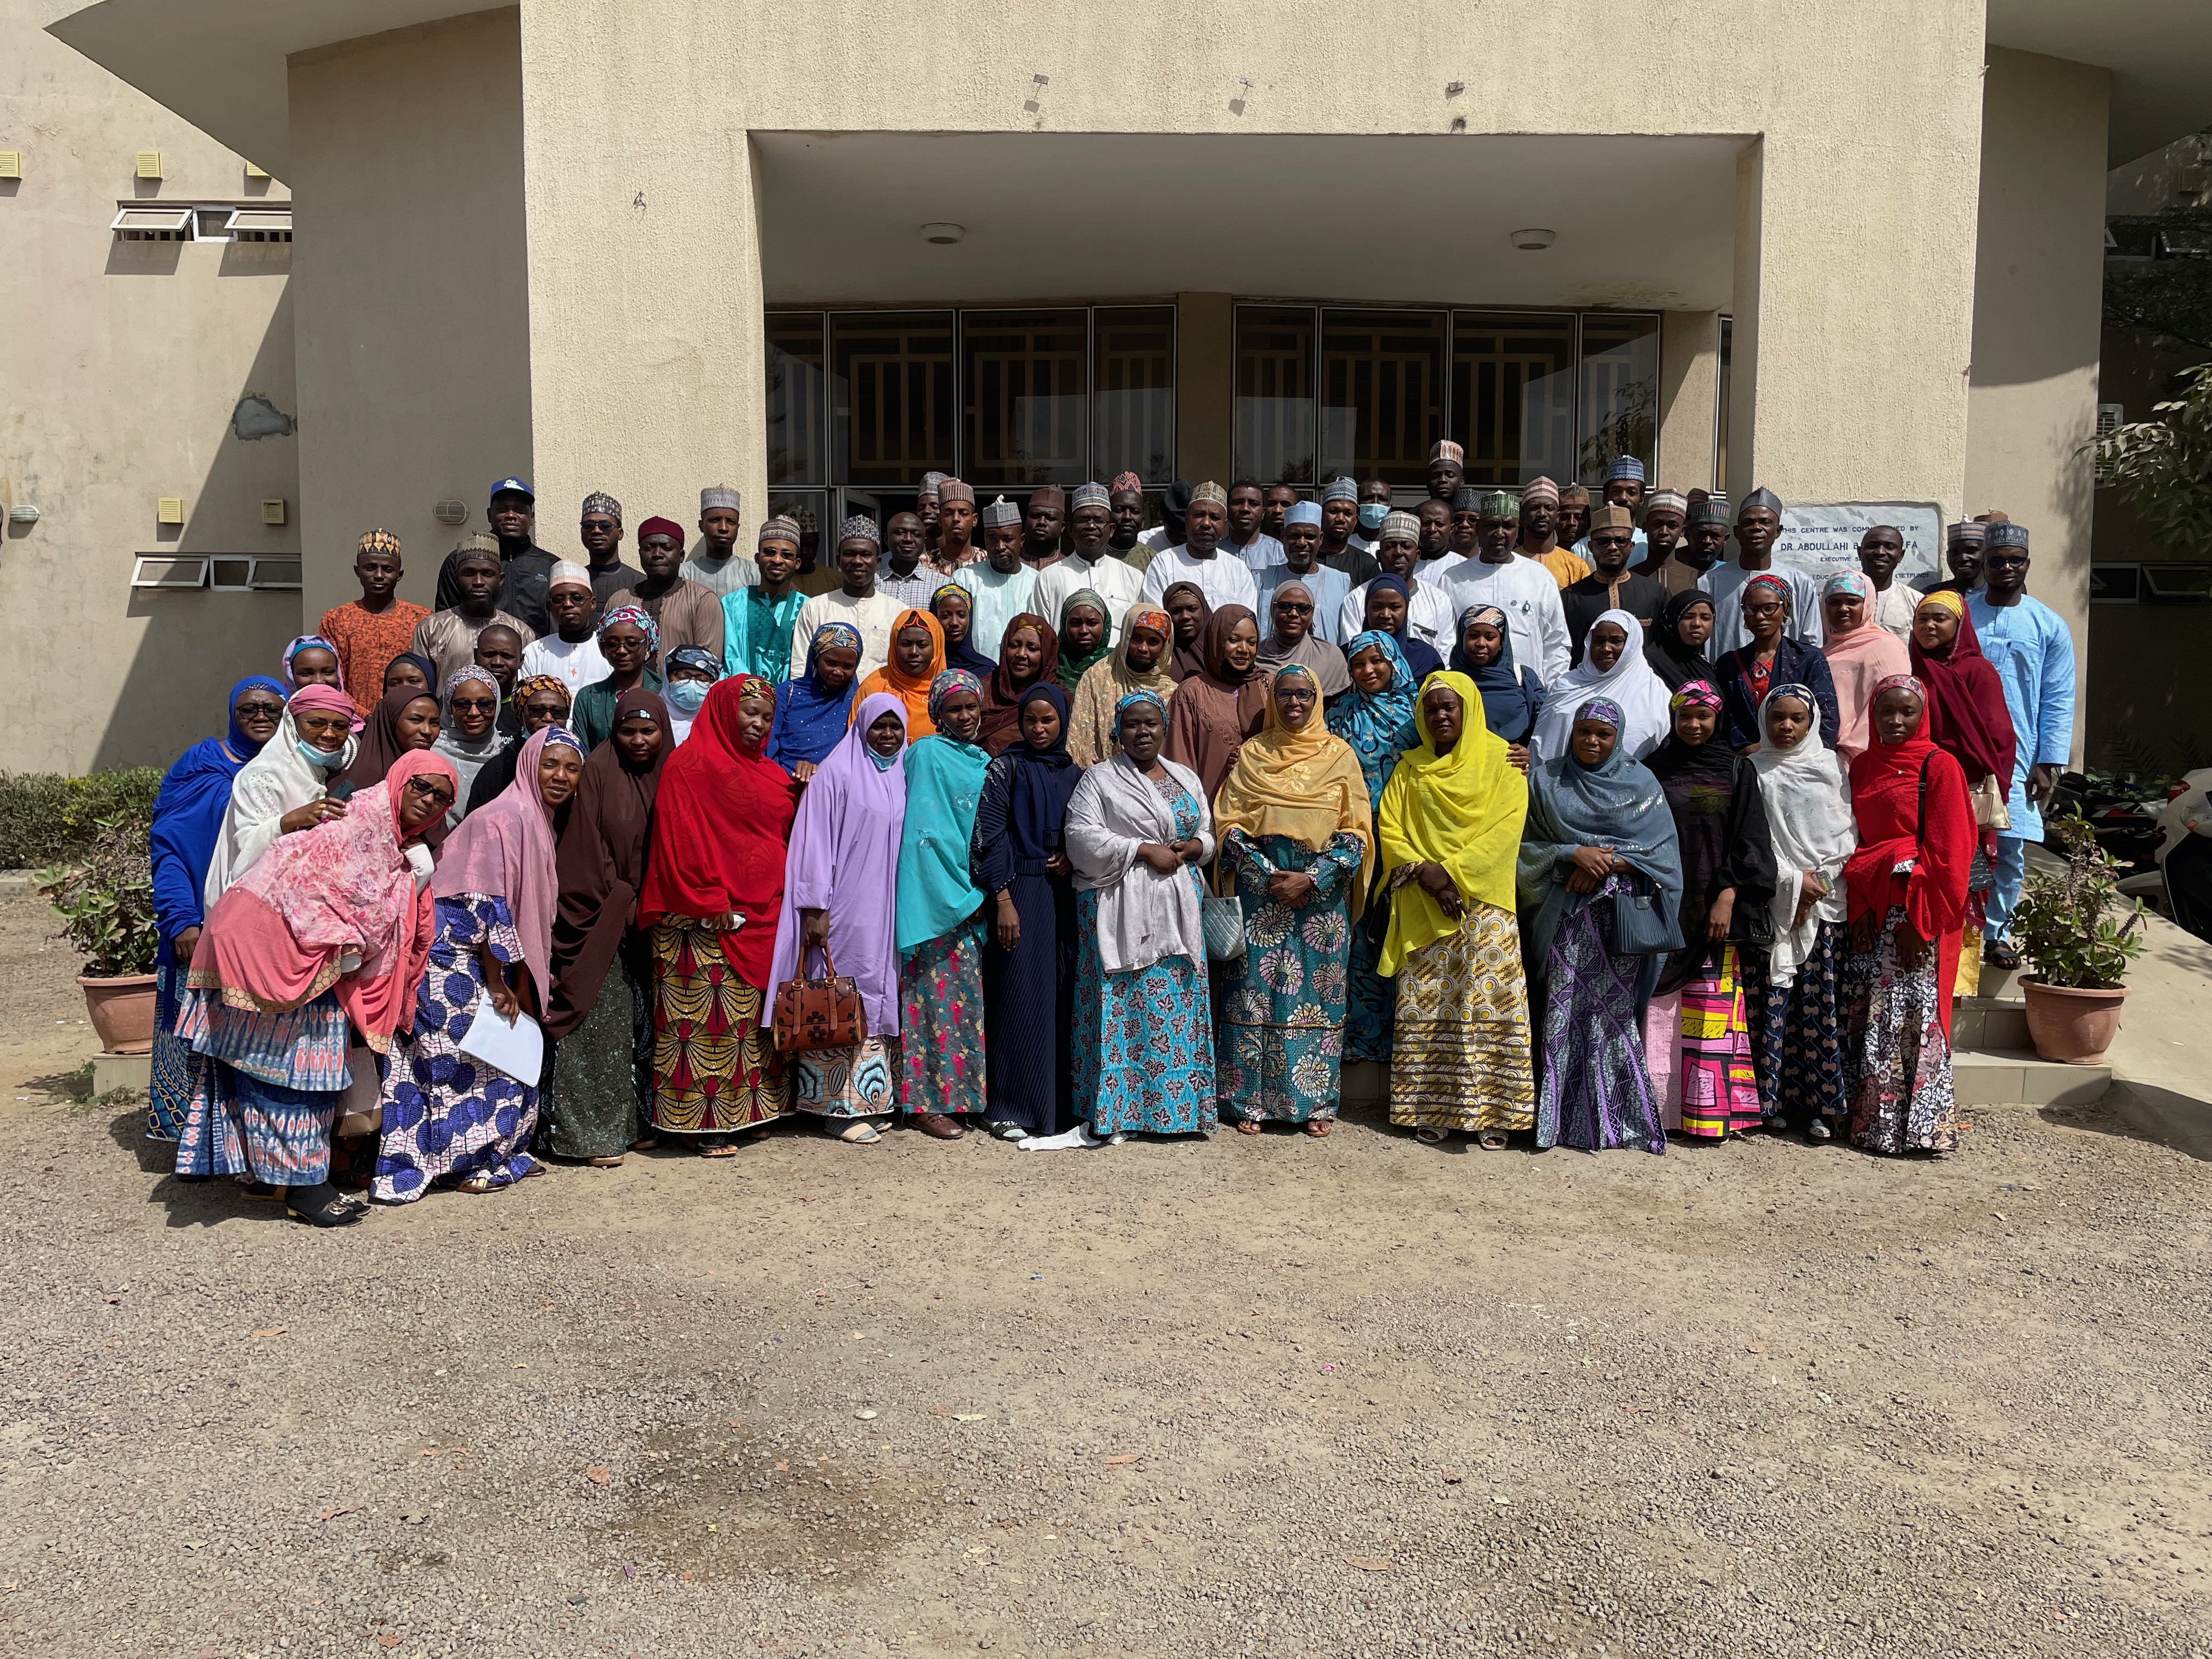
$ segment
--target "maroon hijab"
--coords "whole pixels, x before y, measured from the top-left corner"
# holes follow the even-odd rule
[[[1928,688],[1927,733],[1936,745],[1959,759],[1970,785],[1994,775],[2008,791],[2013,776],[2016,738],[1998,672],[1980,650],[1976,627],[1963,605],[1956,606],[1959,625],[1955,638],[1941,656],[1924,651],[1916,635],[1909,647],[1912,673]]]
[[[997,665],[987,687],[981,726],[975,740],[993,757],[1003,753],[1019,738],[1018,719],[1019,705],[1029,690],[1039,684],[1054,684],[1060,654],[1056,629],[1041,616],[1025,611],[1010,619],[1001,635]],[[1006,641],[1019,628],[1033,628],[1041,636],[1042,652],[1039,671],[1034,679],[1017,686],[1006,659]]]

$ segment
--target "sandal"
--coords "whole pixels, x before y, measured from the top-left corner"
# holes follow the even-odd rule
[[[1334,1120],[1310,1119],[1301,1127],[1304,1134],[1316,1138],[1325,1138],[1330,1134],[1334,1127]]]
[[[1448,1142],[1449,1131],[1425,1127],[1416,1129],[1416,1139],[1421,1144],[1432,1146],[1441,1146]]]
[[[456,1191],[474,1195],[483,1195],[494,1190],[493,1185],[487,1178],[481,1176],[472,1176],[458,1182],[455,1186]]]
[[[588,1168],[611,1169],[622,1166],[625,1160],[625,1155],[617,1155],[592,1158],[586,1160]]]
[[[250,1200],[260,1201],[274,1201],[285,1200],[289,1188],[282,1188],[265,1182],[255,1180],[244,1186],[244,1196]]]
[[[629,1151],[646,1152],[656,1149],[658,1145],[656,1137],[647,1135],[630,1143]]]
[[[836,1127],[837,1120],[825,1120],[825,1132],[844,1143],[856,1145],[873,1144],[882,1139],[881,1132],[873,1122],[866,1119],[850,1119],[842,1128]]]
[[[1480,1132],[1477,1137],[1477,1144],[1480,1149],[1487,1151],[1502,1151],[1507,1149],[1510,1139],[1505,1132],[1493,1129]]]
[[[709,1158],[726,1158],[736,1156],[737,1147],[732,1141],[721,1139],[702,1139],[695,1143],[694,1149],[700,1157]]]
[[[285,1212],[289,1217],[319,1228],[340,1227],[358,1221],[365,1212],[362,1207],[343,1198],[328,1181],[310,1188],[290,1188],[284,1190]]]
[[[1235,1121],[1236,1131],[1241,1134],[1249,1135],[1257,1135],[1261,1133],[1262,1127],[1259,1120],[1248,1117],[1240,1117]]]

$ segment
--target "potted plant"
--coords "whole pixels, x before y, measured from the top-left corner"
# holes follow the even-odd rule
[[[76,860],[40,872],[40,889],[63,918],[62,936],[86,958],[79,980],[92,1023],[106,1052],[142,1054],[151,1048],[155,1014],[155,966],[159,944],[145,828],[143,822],[120,815],[100,820],[88,851]]]
[[[2012,933],[2033,972],[2020,980],[2026,1000],[2026,1016],[2034,1050],[2045,1060],[2087,1064],[2100,1063],[2119,1027],[2125,973],[2143,946],[2141,902],[2120,898],[2116,884],[2124,872],[2100,848],[2087,824],[2077,816],[2045,816],[2046,842],[2063,860],[2061,869],[2033,876],[2013,916]]]

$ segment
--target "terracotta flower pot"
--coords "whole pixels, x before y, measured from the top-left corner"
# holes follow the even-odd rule
[[[2030,976],[2018,981],[2025,996],[2027,1024],[2037,1054],[2047,1060],[2083,1064],[2100,1064],[2118,1030],[2126,990],[2058,988],[2046,985]]]
[[[78,977],[94,1030],[106,1052],[137,1054],[150,1050],[155,1025],[156,1004],[156,975],[149,974],[112,978]]]

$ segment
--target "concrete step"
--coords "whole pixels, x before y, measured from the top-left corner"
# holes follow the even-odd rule
[[[150,1089],[150,1053],[118,1054],[102,1051],[94,1056],[92,1092],[95,1099],[119,1088],[143,1094]]]
[[[2102,1098],[2112,1083],[2110,1066],[2070,1064],[2042,1060],[2030,1048],[1984,1049],[1961,1046],[1954,1051],[1956,1100],[1961,1107],[1989,1105],[2074,1106],[2090,1104]]]
[[[1984,995],[1956,1000],[1954,1009],[1953,1036],[1955,1048],[1965,1049],[2025,1052],[2033,1047],[2027,1028],[2024,999],[2015,996]]]

